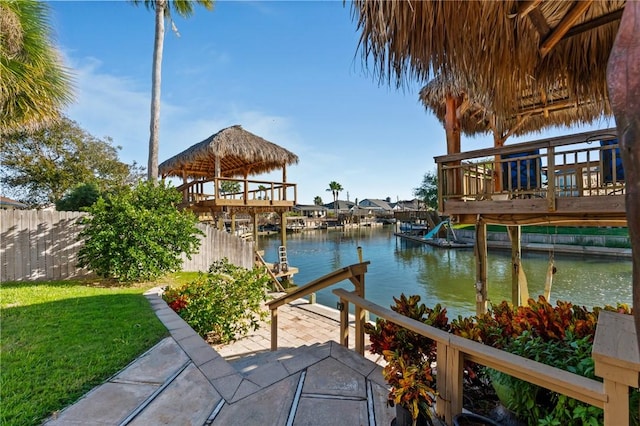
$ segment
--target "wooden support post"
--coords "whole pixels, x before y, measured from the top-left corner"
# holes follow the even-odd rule
[[[608,311],[600,311],[592,352],[595,366],[595,375],[603,378],[604,391],[607,395],[607,401],[604,405],[604,426],[629,426],[629,387],[640,387],[640,357],[638,349],[634,321],[632,316]],[[632,407],[633,410],[639,407]]]
[[[511,293],[513,307],[516,307],[520,305],[520,289],[518,277],[519,275],[519,264],[521,257],[521,226],[506,226],[511,243],[511,254],[512,276],[512,289]]]
[[[365,311],[360,307],[356,305],[355,312],[355,351],[364,356],[364,333]],[[355,285],[355,294],[364,299],[365,297],[365,274],[361,273],[351,280]]]
[[[278,335],[277,316],[277,308],[271,310],[271,351],[275,351],[278,349],[278,345],[277,340],[278,338],[277,333]]]
[[[286,232],[287,223],[286,220],[286,212],[282,212],[280,213],[281,231],[281,246],[287,247],[286,246],[286,239],[287,241]]]
[[[476,280],[475,284],[476,288],[476,314],[479,315],[484,314],[487,310],[487,252],[486,229],[486,224],[483,220],[479,219],[476,224],[476,237],[475,246],[476,268]]]
[[[461,147],[461,142],[460,123],[457,114],[457,109],[461,102],[458,98],[450,94],[447,94],[445,104],[446,109],[445,114],[445,126],[447,145],[447,154],[453,154],[460,153]],[[456,167],[453,171],[454,175],[453,192],[457,197],[461,196],[463,191],[462,180],[462,170]],[[460,165],[460,161],[454,162],[448,165],[456,166]]]
[[[340,301],[340,344],[347,348],[349,347],[349,302],[341,298]]]
[[[258,251],[258,213],[254,212],[252,214],[251,212],[252,224],[252,231],[254,246],[254,250]]]
[[[236,215],[237,214],[233,213],[231,215],[231,232],[234,236],[236,232]]]
[[[445,413],[445,420],[447,424],[452,424],[454,417],[462,412],[463,408],[463,390],[464,368],[463,370],[464,358],[463,354],[460,350],[449,347],[447,354],[447,361],[446,368],[448,371],[448,377],[447,390],[450,403],[449,408],[449,413]]]
[[[547,157],[547,194],[548,208],[549,212],[556,212],[555,175],[555,152],[554,147],[549,147]],[[583,180],[582,175],[576,173],[576,182]]]
[[[450,371],[446,368],[437,369],[437,391],[438,393],[436,407],[436,416],[442,420],[444,420],[449,417],[447,424],[451,424],[451,404],[450,391],[448,386],[449,384],[449,377]],[[448,345],[445,343],[437,341],[436,360],[437,365],[443,366],[447,366],[447,359]]]

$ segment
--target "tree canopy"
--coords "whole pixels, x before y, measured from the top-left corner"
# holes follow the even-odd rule
[[[437,176],[435,172],[428,172],[424,174],[422,182],[418,187],[414,188],[414,195],[420,199],[426,206],[432,209],[437,210],[438,206],[438,185]]]
[[[13,133],[0,140],[0,175],[5,192],[20,201],[35,207],[57,202],[70,191],[82,184],[91,183],[100,191],[111,191],[135,181],[141,171],[135,163],[128,165],[118,160],[118,151],[121,147],[113,146],[111,138],[99,139],[80,128],[78,124],[66,117],[61,120],[33,133],[21,132]]]

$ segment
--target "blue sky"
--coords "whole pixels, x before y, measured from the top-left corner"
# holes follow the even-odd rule
[[[287,180],[298,184],[298,203],[311,204],[315,195],[332,202],[332,194],[326,190],[330,181],[338,181],[344,188],[340,199],[372,198],[411,199],[425,172],[435,171],[434,156],[446,154],[445,132],[442,126],[418,101],[419,83],[410,85],[402,90],[380,84],[362,61],[358,47],[358,36],[349,5],[339,1],[217,1],[212,12],[198,6],[190,19],[174,18],[180,37],[167,28],[163,57],[159,162],[163,161],[224,128],[236,124],[297,154],[300,164],[288,168]],[[121,145],[120,157],[122,161],[147,165],[154,22],[153,11],[121,1],[50,1],[53,37],[75,77],[76,101],[65,113],[96,137],[112,137],[114,145]],[[462,140],[462,151],[492,146],[492,137]],[[279,182],[282,173],[263,176]]]

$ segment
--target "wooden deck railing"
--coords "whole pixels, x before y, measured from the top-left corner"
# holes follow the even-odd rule
[[[612,313],[600,312],[603,316],[599,322],[594,345],[594,358],[596,362],[596,372],[604,378],[604,382],[593,380],[525,358],[467,339],[446,332],[407,317],[368,301],[354,293],[340,288],[332,291],[339,297],[344,311],[348,312],[348,303],[353,303],[357,309],[364,310],[429,338],[437,342],[437,361],[438,369],[436,414],[451,425],[454,416],[462,412],[463,402],[463,366],[465,360],[489,367],[525,381],[568,396],[594,406],[604,409],[604,426],[627,426],[629,422],[629,386],[639,387],[640,364],[636,345],[634,354],[630,356],[632,361],[620,359],[617,340],[624,337],[622,332],[616,333],[611,330],[621,330],[618,325],[610,325],[612,321],[622,321],[625,325],[624,333],[634,333],[633,339],[624,339],[636,343],[631,316],[615,317],[611,320]],[[341,331],[341,344],[348,347],[348,334]],[[364,330],[356,317],[356,340],[362,339],[357,330]],[[365,349],[357,344],[355,350],[363,355]],[[347,319],[343,318],[341,325],[341,330],[348,326]],[[605,353],[597,356],[596,351]],[[626,324],[631,319],[631,325]]]
[[[355,285],[355,293],[364,298],[365,275],[367,271],[367,266],[371,263],[367,261],[348,266],[334,271],[292,291],[289,293],[270,301],[266,304],[271,311],[271,350],[275,351],[278,347],[277,342],[278,327],[277,322],[277,309],[283,305],[316,292],[322,289],[348,279]],[[357,348],[361,348],[360,353],[364,352],[364,312],[361,308],[357,307],[355,312],[357,318],[363,319],[356,322],[356,344]],[[348,335],[348,310],[341,310],[341,324],[346,324],[346,326],[341,326],[341,336]]]
[[[558,199],[593,197],[625,194],[624,175],[615,128],[504,146],[499,148],[484,149],[437,157],[440,212],[451,213],[452,201],[481,202],[520,199],[537,199],[546,200],[546,210],[552,212],[558,210]],[[582,205],[577,211],[586,211]],[[469,207],[471,214],[474,207]]]
[[[188,204],[199,203],[214,206],[244,206],[295,205],[297,198],[297,184],[291,183],[229,178],[211,178],[191,181],[176,187],[183,195],[183,203]],[[222,192],[221,188],[225,182],[237,184],[238,190],[233,192]]]

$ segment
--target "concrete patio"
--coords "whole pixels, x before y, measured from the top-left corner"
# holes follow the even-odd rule
[[[265,324],[257,331],[233,344],[211,347],[168,307],[155,290],[145,294],[157,314],[171,334],[125,368],[72,405],[45,422],[47,426],[70,425],[375,425],[389,425],[394,416],[394,410],[386,405],[387,388],[382,376],[381,367],[370,354],[368,359],[337,344],[339,323],[334,319],[338,312],[319,305],[309,305],[303,299],[279,309],[280,339],[278,352],[270,352],[269,326]]]

